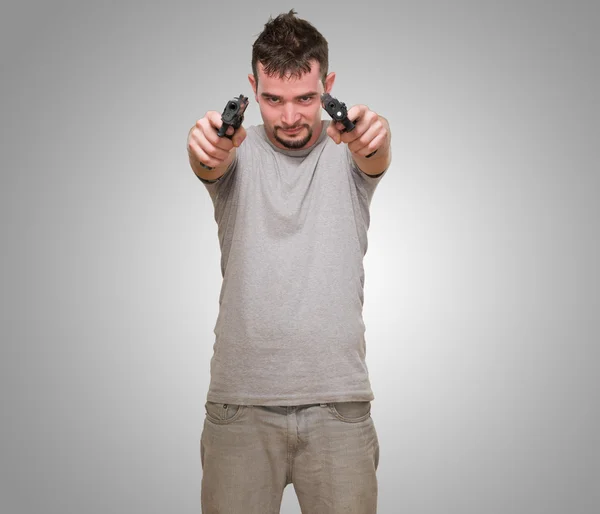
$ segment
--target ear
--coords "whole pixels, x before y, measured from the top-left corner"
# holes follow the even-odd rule
[[[255,78],[253,74],[248,74],[248,79],[253,91],[255,95],[255,99],[258,103],[257,90],[257,86]]]
[[[326,76],[325,81],[324,87],[325,93],[330,93],[332,89],[336,77],[335,72],[331,72]]]

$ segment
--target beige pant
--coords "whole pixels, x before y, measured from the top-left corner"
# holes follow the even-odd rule
[[[379,443],[371,413],[371,401],[274,407],[239,405],[205,402],[206,413],[200,447],[202,469],[201,502],[202,514],[279,514],[284,489],[289,483],[293,485],[303,514],[376,514],[378,486],[376,474],[379,458]]]

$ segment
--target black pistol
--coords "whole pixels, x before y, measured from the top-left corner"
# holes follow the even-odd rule
[[[218,132],[218,136],[221,137],[225,136],[229,127],[232,126],[235,130],[241,126],[244,118],[244,113],[248,104],[248,98],[241,94],[240,95],[227,102],[221,117],[223,123]]]
[[[221,116],[222,124],[218,131],[218,136],[223,137],[225,136],[232,140],[232,136],[226,136],[226,132],[230,126],[234,126],[234,131],[241,126],[244,118],[244,113],[248,104],[248,98],[241,94],[240,93],[239,97],[235,97],[231,100],[228,101]],[[214,169],[200,162],[200,166],[208,170]]]
[[[355,127],[354,122],[349,119],[347,115],[347,108],[345,103],[340,101],[328,93],[321,94],[321,102],[322,106],[334,121],[344,124],[345,132],[351,132]],[[375,154],[377,150],[366,156],[368,158]]]
[[[347,109],[346,104],[331,96],[329,93],[324,93],[321,97],[322,106],[328,113],[333,120],[340,122],[343,124],[347,132],[349,132],[353,130],[355,126],[353,122],[347,117]]]

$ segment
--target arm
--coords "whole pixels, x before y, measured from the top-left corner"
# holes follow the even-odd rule
[[[346,143],[358,168],[368,175],[375,176],[384,172],[389,166],[391,162],[391,132],[387,119],[370,110],[367,106],[359,105],[352,107],[348,112],[348,118],[354,119],[354,129],[349,132],[345,130],[342,123],[333,121],[327,129],[328,134],[338,145],[342,142]]]
[[[235,158],[235,148],[239,146],[246,136],[245,130],[241,125],[244,117],[244,113],[248,103],[248,98],[241,95],[228,102],[221,116],[215,111],[210,111],[191,128],[188,134],[188,141],[187,146],[190,165],[195,174],[201,179],[209,181],[216,181],[225,173]]]

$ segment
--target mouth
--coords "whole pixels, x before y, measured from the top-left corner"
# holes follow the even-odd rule
[[[290,135],[295,135],[299,133],[303,128],[303,126],[299,126],[299,127],[289,129],[285,129],[282,127],[280,127],[280,130],[286,134],[292,136]]]

